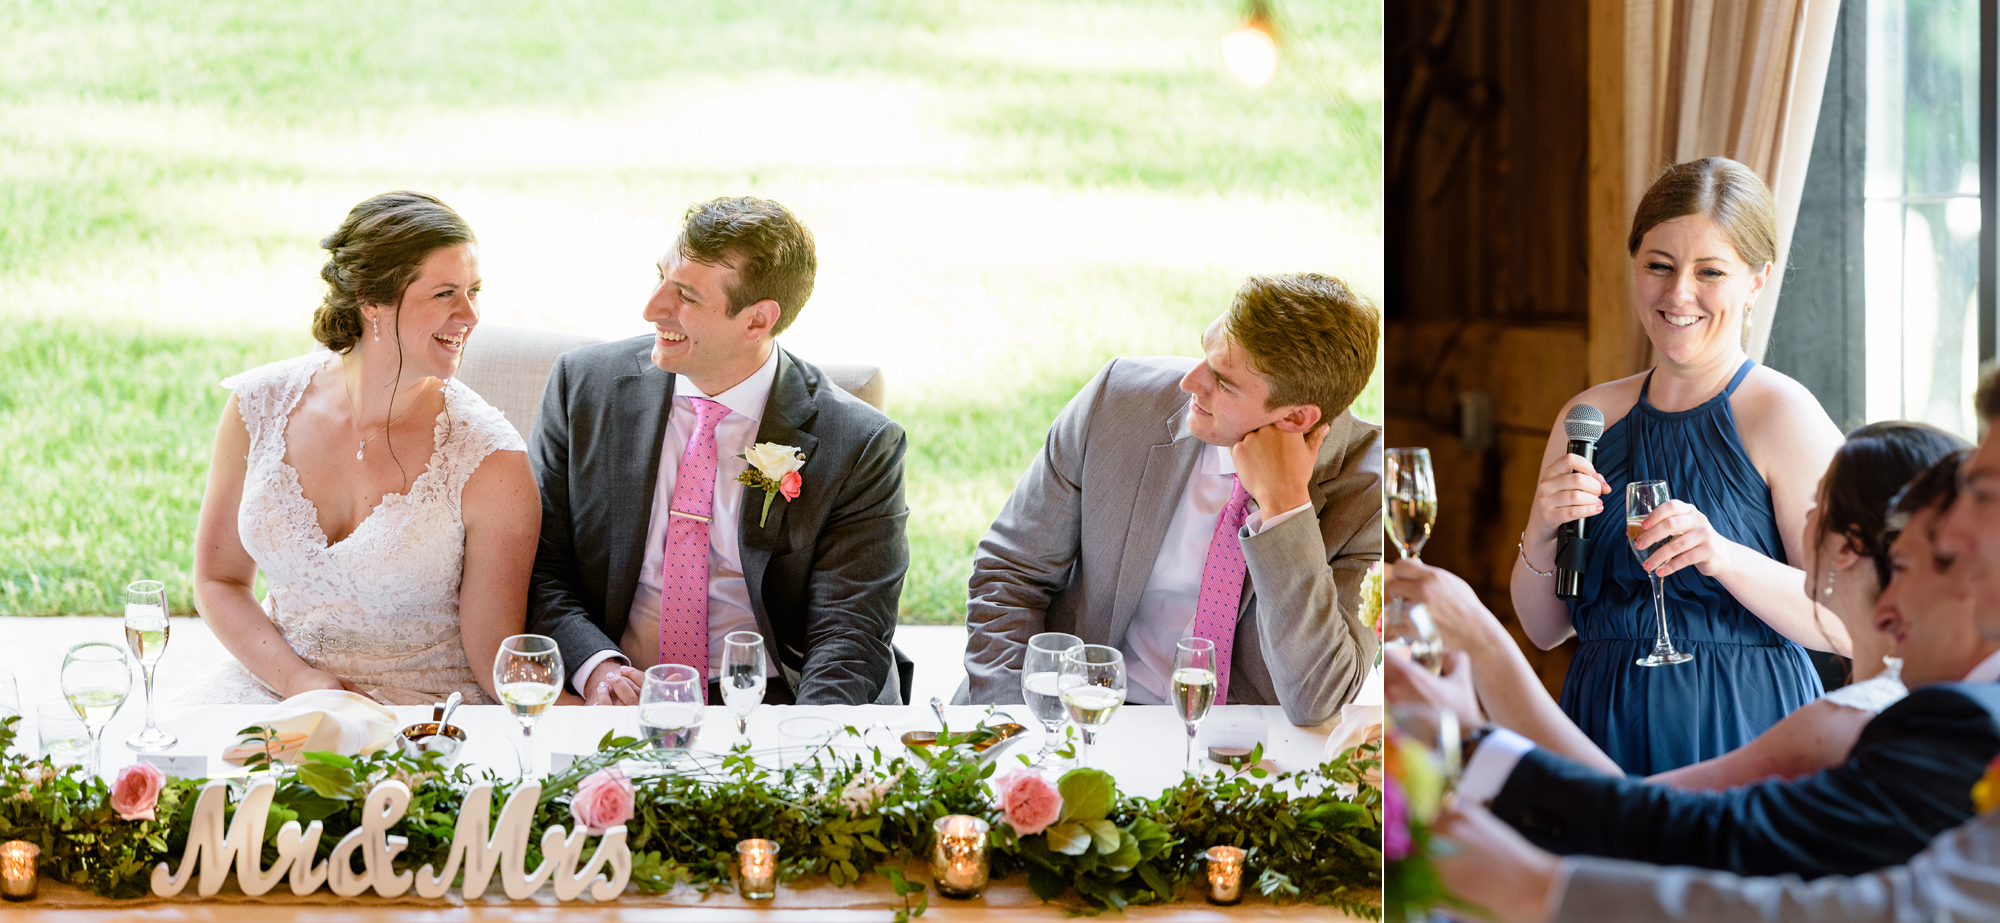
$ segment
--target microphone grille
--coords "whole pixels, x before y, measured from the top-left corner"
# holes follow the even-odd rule
[[[1577,404],[1570,409],[1564,419],[1564,430],[1567,438],[1574,441],[1597,442],[1602,435],[1604,428],[1604,419],[1602,414],[1596,407],[1586,404]]]

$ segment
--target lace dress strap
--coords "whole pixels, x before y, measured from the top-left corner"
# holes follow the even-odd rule
[[[1822,698],[1831,703],[1877,714],[1907,695],[1907,689],[1900,679],[1901,659],[1893,657],[1884,657],[1885,669],[1879,674],[1871,679],[1841,687],[1826,693]]]
[[[219,385],[236,393],[238,410],[250,435],[253,455],[276,448],[281,458],[283,453],[282,430],[286,419],[306,389],[313,375],[321,368],[332,354],[324,350],[317,350],[306,355],[261,366],[224,378]]]
[[[444,392],[449,431],[444,435],[439,454],[444,476],[444,488],[454,507],[458,504],[464,485],[487,455],[496,451],[526,451],[525,441],[500,411],[455,378],[447,382]]]

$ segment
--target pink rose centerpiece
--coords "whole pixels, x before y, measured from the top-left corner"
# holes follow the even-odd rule
[[[1040,773],[1024,769],[1015,771],[995,781],[1002,811],[1006,820],[1019,836],[1026,836],[1040,833],[1059,818],[1063,805],[1063,800],[1056,786]]]
[[[577,824],[582,827],[591,835],[603,835],[609,828],[629,821],[634,815],[634,786],[617,768],[605,768],[592,773],[581,780],[571,802],[571,813]]]
[[[128,821],[141,820],[154,820],[158,798],[164,787],[165,777],[162,771],[152,764],[143,762],[124,767],[118,774],[112,787],[110,805],[120,818]]]

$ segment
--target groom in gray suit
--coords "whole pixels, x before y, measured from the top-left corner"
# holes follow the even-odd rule
[[[1316,274],[1252,277],[1202,339],[1204,358],[1115,358],[1069,403],[976,552],[968,605],[967,683],[959,702],[1021,703],[1021,672],[1027,643],[1037,632],[1063,632],[1122,650],[1127,667],[1129,703],[1166,704],[1178,640],[1193,635],[1216,642],[1219,703],[1281,705],[1295,725],[1323,723],[1356,695],[1376,654],[1376,636],[1358,617],[1358,588],[1369,564],[1381,558],[1381,429],[1347,412],[1374,369],[1381,315],[1338,279]]]
[[[659,263],[660,280],[644,312],[653,334],[565,352],[552,368],[530,452],[543,499],[542,533],[530,587],[528,630],[556,639],[574,690],[590,704],[635,704],[646,667],[663,661],[687,664],[709,678],[709,702],[719,702],[718,677],[726,634],[749,630],[763,638],[769,704],[900,704],[901,682],[892,639],[908,557],[903,490],[904,433],[895,423],[774,342],[810,297],[817,263],[811,234],[786,208],[768,200],[739,196],[691,207],[678,238]],[[760,485],[743,456],[765,443],[785,447],[775,455],[804,463]]]

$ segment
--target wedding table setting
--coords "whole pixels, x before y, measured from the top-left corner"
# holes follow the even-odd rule
[[[809,910],[813,919],[1008,919],[1118,910],[1141,919],[1375,916],[1379,907],[1380,790],[1379,709],[1354,705],[1339,728],[1292,726],[1279,707],[1213,706],[1192,722],[1178,707],[1115,705],[1081,736],[1028,706],[775,706],[734,695],[723,705],[649,693],[639,706],[562,707],[509,682],[507,647],[495,667],[504,705],[382,706],[353,693],[320,690],[274,705],[225,705],[104,709],[92,696],[123,663],[109,644],[75,646],[61,674],[68,706],[38,708],[31,722],[1,720],[0,887],[13,911],[116,914],[119,919],[307,919],[334,905],[368,907],[370,919],[479,919],[533,906],[620,918],[652,908],[700,908],[711,919],[778,919]],[[78,753],[75,717],[96,743]]]

